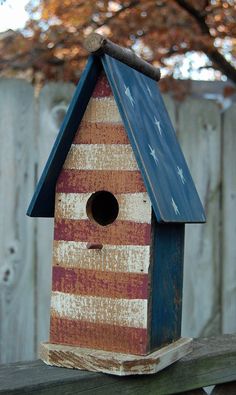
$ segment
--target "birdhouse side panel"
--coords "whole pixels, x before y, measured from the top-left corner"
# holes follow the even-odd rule
[[[53,287],[51,307],[50,341],[53,343],[66,344],[134,354],[146,354],[149,346],[148,330],[150,245],[151,241],[151,204],[143,183],[134,155],[121,121],[119,113],[107,82],[103,75],[99,80],[65,162],[57,183],[56,191],[53,268]],[[102,225],[89,207],[90,200],[104,192],[113,197],[118,205],[118,216],[107,225]],[[108,200],[98,209],[111,208],[111,215],[114,215],[112,204]]]
[[[180,338],[181,334],[182,302],[183,276],[184,244],[184,232],[185,228],[184,224],[158,224],[155,220],[153,231],[154,236],[153,255],[152,293],[152,305],[151,346],[151,350],[155,350]]]

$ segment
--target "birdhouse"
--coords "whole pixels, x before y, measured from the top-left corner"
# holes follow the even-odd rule
[[[181,337],[181,322],[185,223],[196,223],[205,222],[204,212],[168,114],[158,88],[159,71],[127,50],[121,48],[94,33],[87,41],[87,47],[92,53],[89,58],[29,207],[27,214],[34,217],[54,217],[54,233],[52,271],[52,286],[50,320],[50,341],[41,345],[40,356],[47,364],[98,371],[120,375],[154,373],[173,363],[191,350],[191,339]]]

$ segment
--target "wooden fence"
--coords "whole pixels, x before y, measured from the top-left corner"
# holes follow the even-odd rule
[[[22,80],[4,80],[0,81],[0,361],[4,363],[35,358],[39,341],[48,339],[49,315],[49,305],[51,278],[51,266],[52,220],[27,218],[25,213],[33,192],[36,180],[40,174],[52,145],[74,89],[73,84],[53,83],[46,85],[37,97],[32,86]],[[187,96],[183,102],[176,102],[169,96],[165,96],[166,103],[207,214],[208,221],[206,225],[188,225],[186,231],[186,244],[184,286],[183,334],[187,336],[208,336],[223,333],[232,333],[236,331],[236,239],[236,132],[234,128],[236,124],[236,104],[232,104],[227,110],[223,111],[215,101]]]

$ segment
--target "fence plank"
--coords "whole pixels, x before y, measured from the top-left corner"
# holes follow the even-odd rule
[[[34,273],[34,256],[33,252],[34,238],[34,222],[26,217],[26,209],[33,190],[34,178],[34,165],[33,158],[35,134],[34,111],[34,95],[33,88],[26,82],[22,80],[0,80],[0,167],[1,171],[0,176],[0,260],[0,357],[2,362],[22,360],[34,357]]]
[[[38,165],[38,178],[41,174],[52,147],[56,136],[63,120],[74,90],[73,84],[57,83],[50,83],[41,90],[39,98],[39,132],[37,141],[38,153],[37,151]],[[49,325],[49,314],[51,283],[51,262],[53,231],[53,220],[44,218],[42,219],[37,219],[37,234],[36,249],[37,271],[37,299],[36,303],[37,315],[37,344],[48,339]]]
[[[171,366],[156,374],[142,376],[122,377],[63,368],[50,367],[46,365],[41,361],[26,362],[4,366],[0,366],[0,381],[1,383],[0,394],[8,395],[19,394],[34,394],[49,395],[53,394],[62,395],[82,394],[91,395],[107,395],[114,394],[145,395],[149,394],[162,395],[182,393],[185,391],[209,385],[233,381],[236,379],[236,372],[235,368],[236,360],[236,335],[227,335],[214,338],[198,339],[194,340],[194,348],[193,352]]]
[[[235,152],[236,142],[236,133],[235,129],[236,121],[236,103],[225,113],[223,127],[224,132],[223,136],[223,215],[222,219],[223,235],[223,253],[222,255],[223,265],[222,310],[222,329],[224,333],[231,333],[236,331],[236,267],[235,263],[236,259],[236,245],[235,241],[236,235],[236,221],[235,217],[236,209],[236,156]]]
[[[221,123],[219,109],[217,105],[213,102],[189,98],[180,105],[178,120],[179,139],[205,209],[207,218],[207,224],[186,226],[185,270],[184,277],[183,322],[183,334],[189,336],[209,335],[219,333],[220,328],[219,325],[219,273],[220,269],[219,248],[220,204],[220,171]]]

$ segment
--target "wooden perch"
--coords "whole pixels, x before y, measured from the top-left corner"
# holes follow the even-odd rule
[[[101,35],[97,33],[92,33],[84,40],[84,46],[87,51],[93,54],[97,55],[106,54],[118,60],[139,71],[151,78],[157,81],[160,79],[160,69],[156,68],[136,55],[132,50],[124,48],[112,42],[108,39]]]

